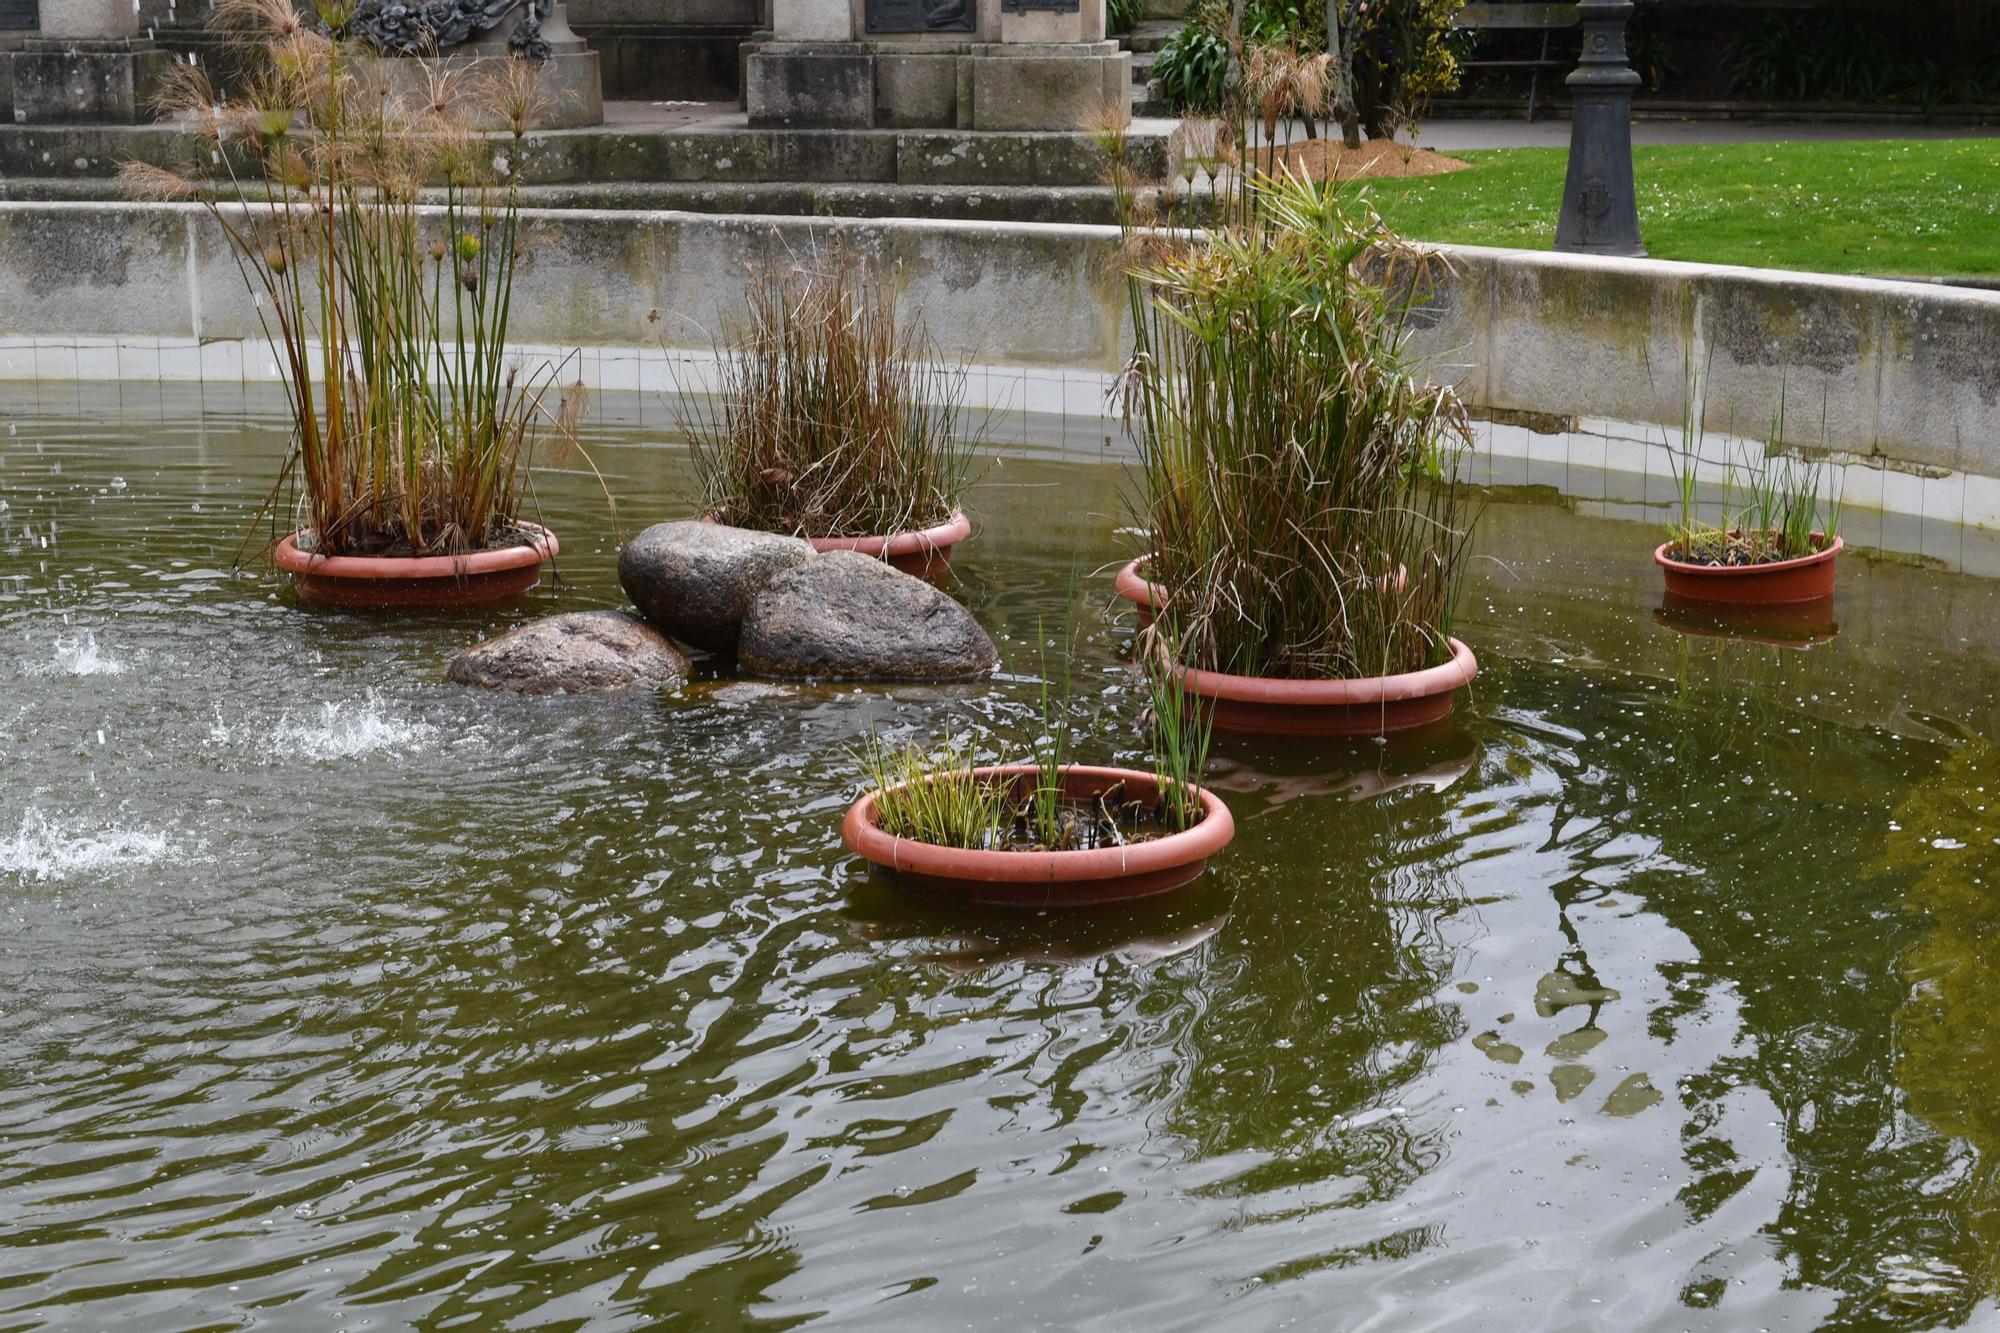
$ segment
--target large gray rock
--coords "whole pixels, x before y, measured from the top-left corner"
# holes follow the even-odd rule
[[[661,634],[635,617],[619,610],[560,614],[523,625],[465,650],[449,664],[446,675],[455,682],[530,694],[629,689],[675,689],[688,679],[689,665],[685,657]]]
[[[997,664],[997,652],[986,633],[960,604],[923,580],[897,571],[883,561],[851,552],[831,552],[774,577],[752,601],[743,621],[738,661],[746,671],[776,677],[875,680],[956,680],[982,674]]]
[[[682,642],[707,651],[726,653],[735,650],[741,621],[752,598],[774,577],[813,558],[811,545],[799,538],[694,521],[675,521],[650,526],[625,545],[619,555],[619,581],[642,615],[659,630]]]

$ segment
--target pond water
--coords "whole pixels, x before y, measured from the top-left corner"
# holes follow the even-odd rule
[[[2000,968],[1993,689],[2000,652],[1996,584],[1861,550],[1842,559],[1838,637],[1809,651],[1691,635],[1658,622],[1652,527],[1588,517],[1544,489],[1494,492],[1459,628],[1484,668],[1454,727],[1416,742],[1297,754],[1219,741],[1216,771],[1240,834],[1199,885],[1145,909],[1010,917],[919,904],[872,880],[836,839],[862,734],[962,735],[1014,756],[1032,732],[1041,663],[1069,656],[1085,757],[1138,759],[1140,704],[1104,568],[1127,551],[1115,448],[1012,446],[981,478],[959,590],[1002,646],[1003,677],[968,688],[813,688],[748,699],[706,680],[671,698],[528,700],[445,686],[441,668],[458,647],[532,615],[618,604],[612,522],[586,473],[542,475],[542,507],[563,538],[562,579],[497,612],[390,616],[301,610],[276,580],[228,572],[283,446],[273,402],[149,388],[39,399],[16,387],[0,406],[0,1133],[0,1328],[357,1328],[1916,1328],[1993,1319],[2000,1274]],[[589,442],[628,529],[685,512],[682,452],[614,401]]]

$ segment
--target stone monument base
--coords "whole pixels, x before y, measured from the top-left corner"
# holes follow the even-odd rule
[[[529,128],[537,130],[601,125],[604,119],[598,55],[586,49],[579,38],[574,51],[557,50],[539,66],[539,91],[546,107],[531,120]],[[494,53],[465,52],[446,56],[384,56],[367,63],[358,77],[378,83],[394,97],[419,105],[429,96],[434,77],[441,71],[458,72],[467,82],[485,77],[503,61],[517,59],[503,48]],[[509,129],[504,117],[472,117],[471,128],[484,130]]]
[[[137,123],[153,119],[151,102],[170,56],[143,37],[71,38],[29,38],[11,58],[13,119],[20,124]]]
[[[1072,131],[1128,121],[1131,95],[1131,57],[1113,40],[1088,42],[912,44],[862,41],[767,41],[746,47],[745,108],[753,128],[942,128],[1020,131]]]

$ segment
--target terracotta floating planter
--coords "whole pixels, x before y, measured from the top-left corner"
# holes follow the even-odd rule
[[[1148,557],[1142,556],[1131,561],[1117,570],[1114,576],[1114,587],[1119,597],[1133,604],[1136,611],[1138,626],[1143,629],[1152,623],[1159,605],[1166,595],[1162,592],[1156,594],[1157,588],[1139,572]]]
[[[1835,590],[1836,559],[1844,548],[1844,539],[1837,536],[1823,550],[1795,559],[1743,566],[1701,565],[1675,560],[1667,554],[1672,542],[1660,544],[1653,557],[1663,570],[1667,592],[1691,602],[1745,606],[1762,606],[1809,602],[1830,598]],[[1825,542],[1824,534],[1814,533],[1815,540]]]
[[[1204,871],[1208,858],[1231,841],[1235,828],[1228,808],[1212,792],[1200,791],[1205,817],[1191,829],[1123,847],[1062,851],[971,850],[946,847],[895,837],[880,829],[873,792],[851,805],[842,825],[842,840],[849,850],[893,875],[897,881],[917,891],[956,897],[976,904],[1012,907],[1077,907],[1128,901],[1165,893],[1190,883]],[[1122,782],[1138,800],[1157,799],[1158,785],[1154,774],[1125,769],[1072,765],[1063,769],[1066,797],[1084,801]],[[1040,771],[1032,765],[1019,764],[975,769],[981,779],[1034,780]]]
[[[885,559],[893,568],[926,579],[941,577],[949,570],[952,547],[971,536],[971,524],[962,510],[955,510],[945,522],[925,529],[888,536],[806,538],[817,552],[852,550],[864,555]]]
[[[1382,677],[1340,680],[1310,680],[1263,678],[1184,668],[1178,674],[1182,690],[1200,699],[1218,729],[1272,735],[1327,736],[1374,736],[1409,730],[1444,719],[1452,712],[1456,691],[1475,678],[1479,666],[1470,648],[1451,638],[1452,660],[1423,670]]]
[[[300,598],[326,604],[355,607],[450,607],[482,604],[516,596],[537,584],[542,563],[560,553],[556,534],[535,524],[518,524],[533,539],[532,543],[485,550],[459,556],[386,557],[324,556],[298,549],[295,533],[284,538],[276,549],[275,562],[292,576]]]

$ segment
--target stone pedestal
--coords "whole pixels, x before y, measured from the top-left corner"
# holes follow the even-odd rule
[[[970,57],[960,64],[963,95],[959,107],[959,127],[977,130],[1077,130],[1129,119],[1131,96],[1131,61],[1114,40],[1070,43],[1032,43],[1010,42],[974,46]]]
[[[768,0],[569,0],[569,21],[600,58],[603,95],[607,100],[734,102],[742,93],[740,48],[767,23]]]
[[[791,128],[869,128],[875,124],[875,75],[873,55],[846,42],[811,43],[780,40],[762,45],[748,57],[745,79],[745,103],[752,126]]]
[[[12,57],[13,119],[26,124],[135,123],[151,118],[150,102],[170,56],[141,34],[138,14],[130,0],[41,0],[38,33],[23,40],[20,51]]]
[[[1104,35],[1104,12],[1099,0],[775,0],[773,39],[746,46],[745,104],[752,126],[796,128],[933,128],[1074,131],[1129,117],[1132,58]]]

